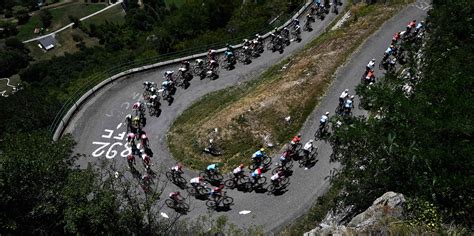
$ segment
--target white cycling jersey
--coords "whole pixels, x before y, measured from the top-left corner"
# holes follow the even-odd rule
[[[304,145],[303,149],[309,151],[311,151],[312,147],[313,149],[313,144],[309,142],[308,142]]]
[[[375,61],[372,60],[370,61],[369,62],[367,65],[368,68],[373,69],[375,64]]]
[[[196,178],[192,178],[190,181],[190,183],[200,184],[201,182],[199,178],[200,177],[194,177]]]
[[[240,166],[236,168],[233,170],[234,175],[235,174],[238,174],[242,172],[242,168]]]
[[[328,116],[324,115],[322,115],[320,121],[321,123],[325,123],[328,119]]]
[[[340,96],[340,98],[344,98],[343,99],[347,97],[348,96],[348,92],[344,91],[343,91]]]
[[[280,177],[278,173],[274,174],[272,177],[271,175],[271,180],[274,181],[279,179]]]

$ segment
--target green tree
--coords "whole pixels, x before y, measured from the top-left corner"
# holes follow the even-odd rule
[[[18,38],[14,37],[11,37],[5,40],[5,46],[11,49],[15,49],[21,51],[28,51],[28,50],[24,45]]]
[[[353,204],[363,210],[377,197],[387,191],[401,192],[411,198],[431,203],[440,211],[445,222],[455,222],[470,227],[474,221],[471,213],[474,209],[474,176],[472,172],[474,166],[472,136],[474,132],[474,107],[470,102],[473,96],[474,80],[474,69],[471,65],[474,58],[474,29],[468,18],[462,16],[474,12],[474,6],[466,1],[460,1],[455,3],[433,2],[434,9],[429,12],[427,37],[424,48],[420,47],[421,43],[407,43],[403,45],[409,52],[410,60],[406,67],[410,69],[410,77],[404,79],[398,74],[388,74],[369,89],[361,84],[357,89],[357,93],[362,96],[362,102],[366,105],[370,100],[371,106],[364,107],[372,112],[369,118],[357,117],[344,120],[342,127],[335,129],[330,139],[334,151],[331,159],[342,163],[343,168],[338,179],[349,193],[343,200],[348,204]],[[413,86],[413,94],[406,93],[402,88],[406,85]],[[422,60],[417,59],[422,55]]]
[[[8,49],[4,50],[0,50],[0,77],[4,78],[12,75],[18,73],[19,70],[28,66],[29,62],[29,58],[27,54],[25,52],[13,49]]]
[[[50,136],[43,132],[31,132],[19,134],[12,134],[5,137],[1,147],[3,152],[0,156],[0,205],[2,210],[0,214],[0,233],[8,234],[61,232],[62,210],[65,204],[61,197],[61,190],[65,185],[74,159],[71,156],[74,143],[71,138],[65,138],[56,143],[51,142]]]
[[[13,9],[13,13],[15,17],[18,21],[18,25],[21,25],[27,23],[29,19],[30,18],[28,9],[26,7],[20,6],[15,6]]]
[[[68,17],[71,22],[72,24],[73,22],[73,24],[72,28],[76,28],[80,26],[81,22],[79,18],[75,17],[76,16],[69,15]]]
[[[7,21],[0,21],[0,28],[3,28],[3,31],[0,31],[0,38],[7,38],[7,37],[16,35],[18,32],[18,31],[15,24]]]
[[[39,14],[42,24],[44,28],[48,28],[51,25],[52,19],[53,18],[52,15],[49,10],[45,9],[42,9]]]

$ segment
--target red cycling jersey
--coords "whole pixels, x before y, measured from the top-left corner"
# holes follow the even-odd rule
[[[301,137],[295,136],[292,140],[292,142],[297,143],[299,143],[301,141]]]

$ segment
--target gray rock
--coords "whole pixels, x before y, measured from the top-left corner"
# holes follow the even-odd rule
[[[406,200],[403,194],[392,192],[388,192],[375,200],[369,208],[351,219],[347,225],[342,225],[342,222],[348,222],[344,220],[350,214],[353,209],[352,205],[347,207],[328,212],[324,220],[320,223],[318,227],[304,234],[305,236],[326,235],[351,235],[361,233],[363,234],[369,232],[379,232],[384,231],[383,226],[386,218],[401,219],[403,215],[404,204]]]

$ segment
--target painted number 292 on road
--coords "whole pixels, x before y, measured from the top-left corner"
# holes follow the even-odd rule
[[[115,157],[120,153],[120,156],[125,157],[131,154],[131,149],[126,141],[124,144],[123,141],[125,136],[125,132],[120,132],[115,136],[113,136],[114,130],[106,129],[103,131],[106,133],[101,136],[104,139],[108,139],[107,141],[113,140],[110,142],[103,142],[95,141],[91,143],[94,145],[98,145],[99,147],[95,149],[92,153],[92,157],[99,157],[105,155],[106,159],[111,159]],[[120,126],[116,127],[120,129]],[[116,140],[116,142],[112,142]]]

